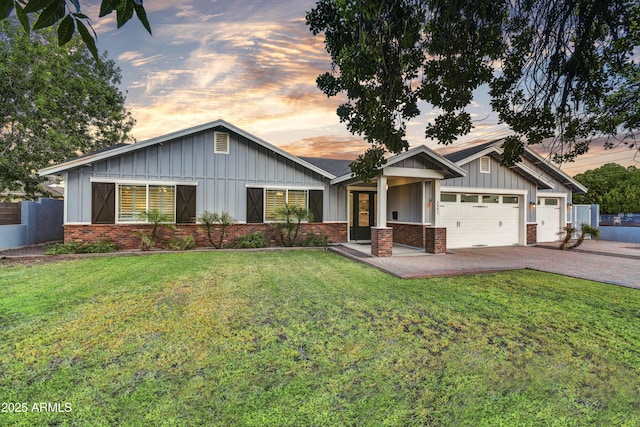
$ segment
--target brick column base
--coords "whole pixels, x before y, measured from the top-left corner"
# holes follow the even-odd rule
[[[526,244],[529,245],[533,245],[537,243],[537,224],[535,223],[531,223],[526,225]]]
[[[425,252],[435,254],[446,254],[446,228],[425,227]]]
[[[371,227],[371,252],[373,256],[380,257],[388,257],[392,256],[393,236],[393,228],[389,227]]]

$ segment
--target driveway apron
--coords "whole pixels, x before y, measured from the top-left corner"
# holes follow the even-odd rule
[[[374,266],[400,278],[423,278],[481,273],[518,269],[530,269],[559,274],[571,277],[640,289],[640,257],[626,257],[613,254],[602,254],[568,251],[538,247],[511,246],[503,247],[456,249],[445,255],[397,256],[383,258],[369,257],[352,257],[359,261]]]

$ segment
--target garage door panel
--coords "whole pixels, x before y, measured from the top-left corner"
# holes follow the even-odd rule
[[[559,199],[553,199],[545,198],[538,201],[536,216],[537,218],[537,242],[551,242],[559,240],[559,234],[562,226],[560,217],[561,213],[559,205]]]
[[[520,244],[520,227],[521,221],[519,200],[517,196],[509,196],[505,199],[499,195],[478,195],[474,197],[467,194],[459,194],[455,202],[441,203],[441,225],[447,228],[447,247],[454,248],[481,246],[499,246]],[[462,202],[466,199],[472,202]],[[503,200],[508,200],[504,204]]]

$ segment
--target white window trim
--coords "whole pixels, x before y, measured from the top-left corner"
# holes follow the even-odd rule
[[[115,224],[151,224],[147,221],[123,221],[119,220],[120,204],[120,199],[119,195],[121,186],[146,186],[146,202],[145,211],[149,212],[149,186],[166,186],[173,187],[174,193],[174,205],[172,221],[161,224],[176,224],[176,195],[177,193],[176,184],[158,184],[150,182],[140,183],[142,182],[124,182],[122,183],[116,183],[115,206]]]
[[[273,190],[305,190],[309,191],[316,190],[320,190],[324,191],[326,187],[322,186],[307,186],[297,185],[275,184],[255,184],[247,183],[244,188],[257,188]]]
[[[490,194],[509,195],[513,196],[518,195],[526,195],[528,190],[512,189],[505,188],[501,189],[495,188],[461,187],[441,186],[440,193],[444,192],[449,193],[463,193]]]
[[[110,178],[94,177],[90,177],[90,182],[109,183],[119,184],[124,185],[163,185],[168,186],[173,185],[198,186],[198,182],[194,181],[186,181],[164,180],[150,180],[144,179],[140,180],[123,178]]]

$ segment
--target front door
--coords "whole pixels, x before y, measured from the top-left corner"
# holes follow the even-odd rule
[[[376,217],[376,202],[377,196],[376,192],[365,192],[355,191],[351,193],[350,200],[351,213],[350,224],[350,240],[371,240],[371,227],[375,225]]]

